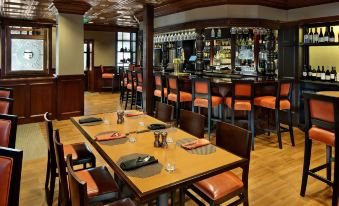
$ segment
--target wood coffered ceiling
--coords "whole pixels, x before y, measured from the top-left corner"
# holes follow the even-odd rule
[[[226,4],[255,5],[260,5],[282,9],[290,9],[315,5],[334,2],[338,2],[338,0],[83,0],[91,5],[91,9],[85,13],[84,17],[90,24],[123,26],[128,27],[138,27],[138,19],[141,19],[144,4],[149,3],[155,5],[155,16],[160,16],[183,11],[196,8],[210,6]],[[0,16],[5,17],[21,19],[55,19],[55,16],[50,8],[50,6],[54,0],[0,0]]]

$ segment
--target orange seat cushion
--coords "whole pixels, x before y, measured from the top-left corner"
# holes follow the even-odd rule
[[[261,96],[263,97],[258,97],[254,98],[254,103],[256,106],[263,107],[271,109],[276,109],[275,107],[276,101],[276,97],[274,96]],[[290,109],[291,105],[289,101],[289,100],[284,99],[286,100],[280,100],[280,110],[285,110]]]
[[[1,185],[0,190],[0,205],[7,205],[10,191],[11,176],[13,167],[13,159],[8,157],[2,156],[0,156],[0,181]]]
[[[67,156],[67,155],[71,154],[72,155],[72,159],[73,161],[80,160],[88,159],[92,158],[93,154],[87,145],[83,142],[79,142],[79,143],[70,144],[66,145],[63,146],[64,151],[64,155],[65,161]]]
[[[133,90],[132,89],[132,84],[130,83],[127,84],[127,89]],[[136,87],[136,82],[134,82],[134,87]]]
[[[315,126],[311,126],[313,127],[308,131],[309,135],[309,139],[310,138],[314,140],[319,141],[326,144],[327,145],[334,147],[335,145],[335,133]]]
[[[9,110],[10,103],[6,101],[0,101],[0,114],[8,114]]]
[[[201,107],[209,108],[208,107],[208,99],[200,98],[196,98],[194,101],[194,106]],[[222,97],[216,96],[211,96],[212,103],[212,107],[214,107],[220,105],[222,102]]]
[[[235,100],[234,106],[234,110],[240,110],[251,111],[252,109],[251,105],[251,101],[249,100]],[[225,100],[225,104],[226,104],[228,108],[232,109],[232,97],[227,97]]]
[[[192,94],[187,92],[184,92],[180,91],[180,102],[188,102],[192,101]],[[173,93],[170,93],[168,96],[168,100],[171,101],[172,101],[176,102],[177,100],[177,95]]]
[[[0,119],[0,146],[3,147],[7,147],[9,146],[10,138],[9,140],[10,136],[11,126],[11,122],[10,120]]]
[[[139,92],[143,92],[143,90],[142,86],[137,86],[137,91]]]
[[[118,187],[116,183],[109,172],[108,171],[106,167],[102,166],[101,167],[93,168],[86,170],[76,171],[76,176],[81,180],[86,182],[87,184],[87,193],[89,197],[92,197],[109,193],[113,192],[117,192],[119,191]]]
[[[114,74],[112,73],[102,73],[102,78],[105,79],[112,79],[114,76]]]
[[[154,96],[161,97],[161,90],[157,89],[155,90],[154,91]],[[168,92],[167,88],[164,88],[164,96],[167,97],[168,93]]]
[[[209,178],[205,179],[194,184],[194,186],[206,195],[211,199],[216,201],[224,197],[229,194],[238,190],[242,190],[243,186],[244,186],[242,180],[236,175],[232,172],[228,171]]]

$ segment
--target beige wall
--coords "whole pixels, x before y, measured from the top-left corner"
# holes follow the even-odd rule
[[[97,66],[103,65],[106,66],[114,66],[116,63],[116,56],[115,49],[116,39],[116,33],[114,32],[93,31],[85,31],[85,39],[93,39],[94,41],[94,65]]]

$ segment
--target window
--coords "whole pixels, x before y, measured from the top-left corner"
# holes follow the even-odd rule
[[[22,26],[6,26],[5,30],[6,34],[6,39],[5,37],[6,45],[6,56],[4,70],[2,70],[3,76],[32,75],[36,75],[48,74],[50,61],[51,56],[49,55],[50,49],[51,28],[42,27]]]
[[[93,49],[93,41],[91,40],[85,40],[84,47],[84,71],[86,71],[90,70],[90,69],[92,65],[92,58],[91,60]]]
[[[122,66],[123,67],[128,67],[130,63],[131,64],[135,64],[136,60],[136,33],[121,32],[117,32],[117,40],[116,49],[117,59],[116,57],[118,67]]]

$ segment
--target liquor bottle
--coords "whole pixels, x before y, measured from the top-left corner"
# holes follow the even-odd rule
[[[317,72],[315,66],[312,71],[312,79],[314,82],[317,78]]]
[[[319,82],[321,79],[321,73],[320,66],[318,66],[317,73],[317,78],[316,78]]]
[[[333,27],[331,27],[330,35],[329,38],[329,42],[335,42],[335,35],[333,29]]]
[[[311,65],[309,65],[308,70],[308,80],[312,80],[312,69]]]
[[[331,75],[328,65],[327,68],[325,75],[325,79],[326,81],[330,81],[331,80],[331,76],[329,75]]]
[[[325,75],[325,71],[324,66],[322,66],[321,75],[321,81],[325,81],[326,79]]]
[[[331,82],[335,82],[335,78],[337,74],[337,73],[334,66],[332,66],[331,75],[330,73],[330,78]]]
[[[302,74],[302,79],[305,80],[307,79],[307,65],[304,65],[304,68]]]
[[[319,35],[317,31],[317,28],[315,28],[315,33],[313,35],[313,41],[314,43],[318,43],[319,39],[318,40],[319,36]]]
[[[313,34],[312,29],[311,27],[310,32],[308,36],[308,39],[309,43],[314,43],[313,38]]]
[[[319,43],[323,43],[324,42],[323,31],[322,33],[322,28],[320,28],[319,40],[318,38],[319,42]]]
[[[308,30],[309,29],[305,28],[304,41],[304,43],[309,43]]]
[[[328,28],[327,26],[325,31],[324,38],[324,42],[329,42],[329,35]]]

